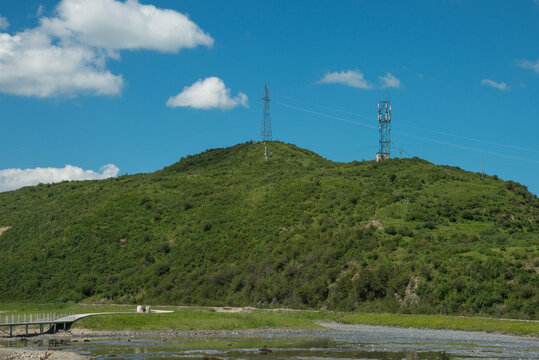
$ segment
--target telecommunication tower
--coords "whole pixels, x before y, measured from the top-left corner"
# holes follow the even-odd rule
[[[270,101],[268,87],[265,83],[265,91],[264,96],[262,99],[264,102],[263,112],[263,116],[261,130],[261,136],[260,140],[264,143],[265,147],[265,151],[264,156],[267,161],[268,155],[268,150],[266,142],[272,141],[271,121],[270,116]]]
[[[376,156],[376,162],[391,158],[390,157],[390,147],[391,113],[391,105],[389,100],[385,100],[383,101],[379,101],[378,106],[379,135],[379,150]]]

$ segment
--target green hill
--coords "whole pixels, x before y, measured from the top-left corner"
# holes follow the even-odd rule
[[[127,175],[107,180],[38,185],[0,194],[0,227],[11,227],[0,236],[0,301],[109,301],[131,303],[251,305],[258,306],[425,313],[485,314],[536,319],[539,315],[539,199],[518,183],[464,171],[458,168],[434,165],[419,158],[373,162],[335,163],[295,146],[273,141],[271,159],[264,161],[262,143],[247,143],[183,158],[177,163],[151,174]]]

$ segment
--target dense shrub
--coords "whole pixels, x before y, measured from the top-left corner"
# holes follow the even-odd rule
[[[102,301],[214,305],[239,305],[381,311],[395,311],[419,313],[480,313],[537,319],[539,278],[534,269],[538,266],[539,200],[522,185],[487,177],[481,182],[476,175],[449,166],[436,166],[418,158],[375,162],[333,163],[309,151],[277,142],[270,144],[273,156],[264,162],[262,144],[249,143],[189,156],[155,174],[137,174],[99,181],[69,182],[24,188],[0,194],[0,227],[12,226],[0,236],[2,275],[0,279],[0,301]]]

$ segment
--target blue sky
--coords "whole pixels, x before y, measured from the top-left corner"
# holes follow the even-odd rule
[[[264,84],[269,84],[274,139],[294,143],[336,161],[373,160],[377,151],[377,100],[390,92],[393,113],[392,124],[393,156],[399,156],[401,145],[405,156],[418,156],[437,164],[448,164],[479,173],[483,157],[486,173],[521,182],[537,195],[539,189],[539,1],[312,1],[257,1],[91,0],[34,1],[0,2],[0,97],[1,121],[0,191],[23,185],[65,179],[99,178],[129,173],[152,172],[176,161],[183,156],[259,138]]]

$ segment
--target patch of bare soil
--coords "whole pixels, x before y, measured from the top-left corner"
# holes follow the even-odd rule
[[[418,286],[418,282],[419,278],[417,277],[412,277],[409,282],[405,290],[405,293],[403,298],[401,298],[396,292],[394,295],[401,305],[403,305],[407,306],[412,304],[416,304],[419,302],[420,298],[418,294],[416,293]]]
[[[6,226],[4,227],[0,227],[0,236],[6,231],[10,229],[12,227],[10,226]]]
[[[384,226],[379,219],[374,219],[369,221],[362,227],[365,229],[372,227],[376,228],[378,230],[383,230],[384,228]]]
[[[213,307],[214,311],[220,313],[251,313],[251,312],[256,309],[252,307]]]

